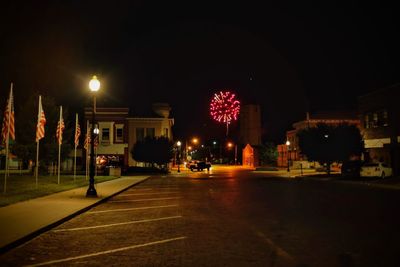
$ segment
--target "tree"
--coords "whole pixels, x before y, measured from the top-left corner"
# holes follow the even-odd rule
[[[262,145],[257,147],[258,149],[259,155],[259,159],[262,165],[275,164],[277,164],[276,163],[278,156],[277,147],[271,142],[267,142]]]
[[[334,162],[342,162],[347,160],[352,156],[360,156],[363,150],[363,141],[359,129],[353,125],[342,124],[337,126],[333,126],[325,124],[318,124],[317,127],[310,128],[301,130],[298,134],[299,142],[299,146],[302,154],[304,154],[311,161],[317,161],[321,164],[326,165],[328,174],[330,174],[330,165]]]
[[[153,165],[156,164],[161,165],[165,165],[170,162],[170,161],[173,156],[173,144],[168,138],[164,137],[146,137],[144,140],[136,142],[131,151],[132,158],[136,161],[141,162],[149,163]]]

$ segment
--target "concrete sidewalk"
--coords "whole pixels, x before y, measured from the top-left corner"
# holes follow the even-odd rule
[[[0,253],[1,253],[26,241],[56,225],[80,213],[85,211],[102,201],[109,198],[134,185],[146,180],[149,176],[133,176],[131,177],[124,177],[96,184],[96,189],[98,194],[98,198],[87,198],[86,195],[87,186],[46,196],[21,202],[0,208]]]

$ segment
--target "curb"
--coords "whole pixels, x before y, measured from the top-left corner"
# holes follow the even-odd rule
[[[53,223],[43,227],[33,232],[6,245],[0,248],[0,254],[3,254],[10,250],[19,246],[25,243],[43,233],[48,231],[53,228],[83,213],[104,202],[118,194],[119,194],[131,188],[132,187],[144,182],[150,178],[150,176],[148,176],[148,177],[129,186],[112,194],[111,195],[98,200],[98,201],[67,216]]]

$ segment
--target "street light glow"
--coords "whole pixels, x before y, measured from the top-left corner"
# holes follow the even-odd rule
[[[289,140],[287,140],[286,143],[287,146],[291,146],[289,145],[291,144]]]
[[[90,81],[89,83],[89,87],[91,91],[95,92],[99,90],[100,88],[100,81],[98,80],[96,75],[94,75]]]
[[[177,141],[177,146],[179,146],[180,147],[182,143],[180,142],[182,141]]]
[[[192,141],[195,145],[196,144],[198,143],[198,138],[193,138]]]

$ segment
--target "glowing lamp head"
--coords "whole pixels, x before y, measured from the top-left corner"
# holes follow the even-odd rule
[[[100,88],[100,82],[95,75],[94,75],[90,81],[89,83],[89,87],[92,92],[97,92]]]
[[[182,145],[181,141],[177,141],[177,146],[181,147],[180,146]]]
[[[289,140],[287,140],[286,143],[287,146],[291,146],[289,145],[291,144]]]
[[[198,143],[198,139],[197,138],[193,138],[192,141],[195,145],[196,144]]]
[[[227,145],[230,149],[233,145],[230,141]]]

